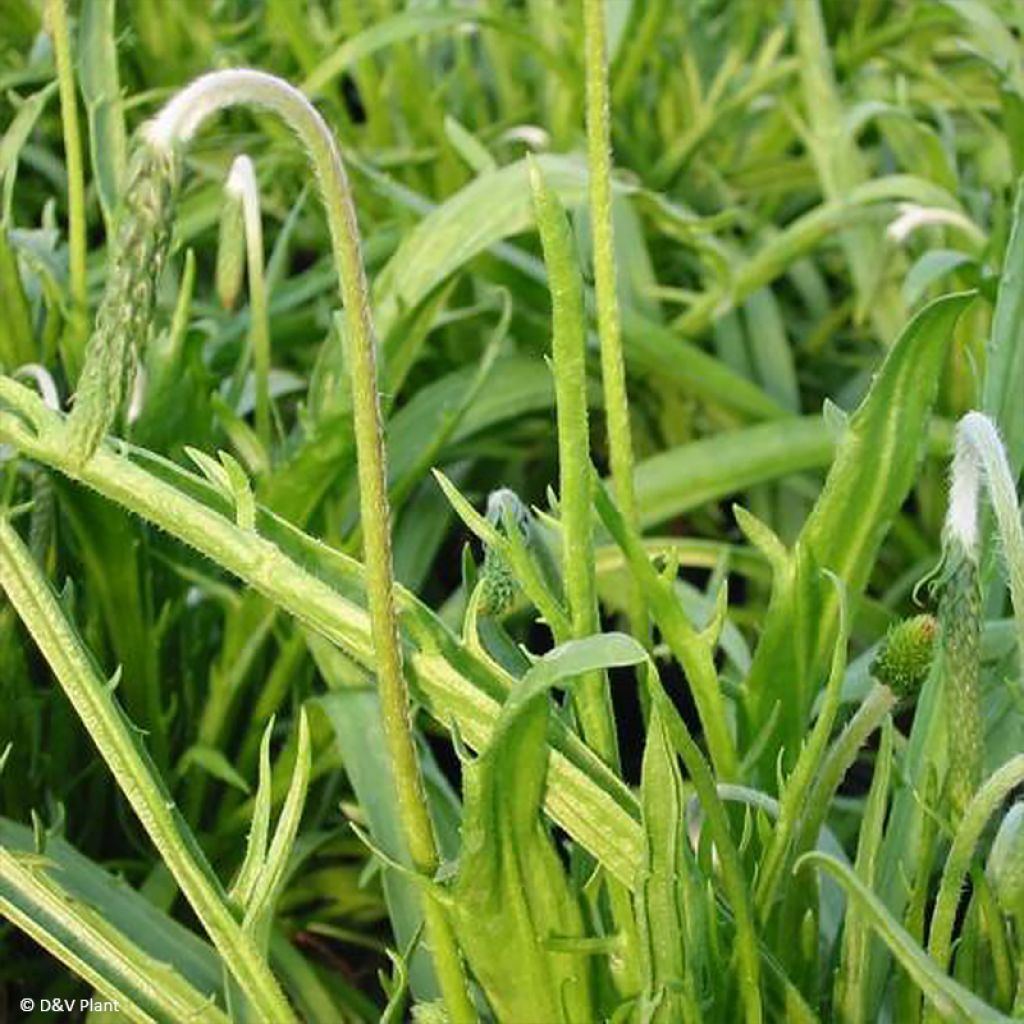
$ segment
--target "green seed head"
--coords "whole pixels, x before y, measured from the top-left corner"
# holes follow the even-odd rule
[[[990,852],[987,867],[987,875],[999,905],[1005,914],[1024,924],[1024,802],[1016,802],[1003,819]]]
[[[933,659],[937,632],[937,621],[931,614],[922,614],[902,621],[890,628],[871,667],[872,674],[880,681],[887,685],[903,700],[915,696],[927,677]]]
[[[982,610],[978,566],[973,550],[966,548],[956,536],[946,536],[943,573],[938,583],[941,593],[938,613],[942,663],[943,685],[946,699],[949,758],[949,793],[955,817],[958,821],[981,782],[984,759],[984,735],[981,712],[979,673]]]
[[[157,284],[170,249],[174,197],[178,176],[178,161],[174,152],[143,142],[134,153],[117,220],[105,288],[88,345],[71,416],[71,456],[80,465],[91,456],[114,421],[125,398],[131,393],[137,357],[149,334],[156,301]]]

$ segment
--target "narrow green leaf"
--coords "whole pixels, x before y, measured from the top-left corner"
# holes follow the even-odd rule
[[[16,251],[11,244],[6,230],[0,225],[0,309],[4,309],[4,314],[0,319],[0,366],[11,372],[20,366],[35,361],[37,350],[28,304],[24,291],[19,270]]]
[[[697,909],[687,905],[691,869],[684,815],[684,798],[677,757],[669,742],[660,712],[656,706],[650,717],[642,768],[640,796],[645,837],[645,853],[635,890],[636,911],[642,938],[640,947],[643,960],[645,1019],[654,1024],[670,1024],[676,1020],[699,1021],[703,1018],[699,1005],[701,966],[706,954],[698,937],[688,919]]]
[[[490,152],[476,136],[458,120],[450,115],[446,115],[444,121],[445,134],[453,147],[469,168],[477,174],[487,174],[497,169],[497,164]]]
[[[183,1020],[227,1024],[228,1018],[213,1002],[213,994],[202,995],[190,986],[173,968],[150,957],[108,921],[102,909],[77,903],[42,866],[33,866],[0,846],[0,912],[101,993],[103,997],[117,1003],[121,1011],[138,1021]]]
[[[274,722],[271,718],[266,727],[260,744],[259,761],[259,778],[244,858],[229,892],[229,898],[243,911],[251,902],[254,890],[265,862],[272,806],[272,777],[270,761],[270,743]]]
[[[194,766],[199,768],[215,778],[248,795],[250,790],[247,782],[221,751],[201,745],[192,745],[182,756],[178,765],[179,774],[184,774]]]
[[[269,932],[275,906],[285,883],[288,864],[298,833],[310,778],[311,762],[309,727],[305,710],[300,708],[298,726],[298,741],[292,778],[284,804],[262,867],[254,883],[245,910],[243,929],[253,936],[261,949],[266,950],[269,942]]]
[[[811,469],[827,466],[835,450],[835,440],[823,426],[820,415],[785,419],[722,433],[653,455],[636,466],[636,488],[642,526],[653,526],[722,497],[742,491],[753,485]]]
[[[395,861],[404,865],[409,865],[407,847],[399,823],[396,792],[385,743],[378,696],[373,688],[355,686],[345,679],[345,655],[321,637],[309,632],[305,638],[310,651],[331,692],[317,699],[314,705],[322,710],[333,729],[349,781],[364,813],[374,844]],[[414,941],[422,926],[421,891],[405,875],[386,867],[381,874],[384,896],[398,947],[411,949],[407,964],[412,992],[418,1000],[427,1001],[437,998],[438,990],[429,952]],[[438,836],[444,854],[451,857],[455,852],[454,836],[442,834]],[[444,821],[446,817],[434,809],[434,821]],[[421,762],[426,772],[428,764],[425,756]]]
[[[806,864],[822,867],[841,884],[850,899],[856,899],[865,918],[875,929],[901,965],[914,979],[927,999],[931,1002],[945,1019],[968,1024],[1007,1024],[1010,1020],[945,974],[891,915],[872,890],[867,887],[851,868],[829,855],[815,851],[804,854],[793,870],[798,873]]]
[[[78,74],[88,120],[91,162],[99,196],[109,233],[119,199],[127,165],[127,138],[121,95],[116,44],[115,0],[83,0],[78,24]]]
[[[931,302],[913,319],[889,353],[839,446],[825,485],[794,547],[794,573],[775,589],[747,683],[753,728],[766,722],[777,702],[782,703],[781,727],[767,745],[761,764],[765,775],[783,746],[792,760],[804,730],[807,715],[817,691],[827,655],[827,641],[835,627],[840,604],[834,587],[824,582],[819,570],[828,569],[842,580],[852,602],[860,598],[884,534],[911,487],[927,434],[927,424],[954,323],[973,296],[961,293]],[[786,692],[779,692],[780,681],[786,681]]]
[[[13,227],[12,214],[14,184],[21,153],[49,99],[57,89],[58,82],[54,81],[22,101],[0,141],[0,185],[2,189],[2,199],[0,203],[0,226],[8,228]]]
[[[47,872],[75,906],[100,909],[105,922],[137,946],[149,961],[164,965],[185,979],[192,988],[207,998],[221,991],[223,971],[220,960],[212,947],[158,908],[151,899],[131,887],[121,878],[109,873],[58,836],[48,836],[46,851]],[[0,847],[16,857],[34,854],[36,847],[32,829],[0,817]]]

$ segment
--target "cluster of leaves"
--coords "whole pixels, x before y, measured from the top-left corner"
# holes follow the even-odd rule
[[[585,161],[585,2],[245,2],[6,0],[0,10],[0,592],[2,982],[8,1001],[100,991],[139,1019],[281,1020],[459,1019],[423,926],[423,903],[442,909],[467,965],[475,1014],[500,1021],[999,1019],[1024,1008],[1021,808],[1002,809],[1023,778],[1022,608],[1006,596],[1024,571],[1006,516],[981,524],[978,566],[940,577],[940,619],[914,618],[914,586],[939,560],[954,420],[980,407],[1004,438],[1010,494],[1024,464],[1023,223],[1014,184],[1024,167],[1023,13],[1015,2],[628,0],[606,4],[614,171],[609,208],[586,204],[596,166]],[[379,345],[400,633],[417,722],[419,764],[443,865],[433,878],[413,871],[380,700],[366,594],[345,322],[338,313],[335,260],[308,169],[288,130],[267,113],[230,113],[202,132],[166,181],[128,156],[136,127],[200,70],[244,63],[281,73],[317,103],[339,138],[355,191]],[[603,478],[614,416],[601,391],[597,235],[609,216],[636,463],[635,516]],[[102,378],[83,376],[88,343],[114,353]]]

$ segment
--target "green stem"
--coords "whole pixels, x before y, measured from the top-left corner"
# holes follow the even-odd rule
[[[642,588],[664,640],[683,669],[697,708],[707,748],[717,777],[724,782],[735,782],[740,776],[739,762],[714,661],[714,649],[708,638],[694,629],[680,603],[674,589],[656,570],[638,532],[631,530],[603,484],[598,481],[595,485],[595,503],[602,522],[624,554],[632,575]]]
[[[753,903],[760,918],[767,921],[779,892],[779,887],[788,873],[785,869],[798,849],[801,819],[811,808],[809,800],[825,758],[827,745],[841,698],[841,686],[846,666],[846,651],[848,640],[848,618],[845,599],[841,597],[839,630],[834,649],[831,668],[820,712],[809,737],[801,749],[792,773],[786,783],[779,800],[780,808],[777,822],[759,868]],[[811,844],[817,839],[817,831],[811,834]],[[838,586],[834,576],[831,581]]]
[[[69,30],[65,0],[47,0],[45,12],[47,26],[52,38],[58,79],[68,190],[69,287],[71,300],[71,315],[64,354],[68,375],[73,379],[77,378],[82,364],[87,331],[88,298],[86,268],[87,246],[84,170],[74,71],[71,55]]]
[[[298,136],[314,168],[327,218],[340,292],[346,315],[346,358],[351,382],[367,595],[379,691],[388,751],[394,768],[400,816],[415,870],[432,877],[440,862],[419,767],[402,664],[394,602],[389,508],[383,431],[377,384],[376,348],[366,280],[361,258],[358,225],[347,176],[334,137],[321,115],[298,90],[274,76],[251,70],[232,70],[204,75],[174,97],[150,126],[150,143],[169,147],[188,141],[207,117],[226,107],[242,104],[268,109],[280,116]],[[450,1016],[457,1023],[477,1020],[454,936],[442,907],[426,897],[424,907],[427,942],[433,951],[440,987]]]
[[[731,834],[728,815],[722,802],[711,770],[677,710],[662,688],[653,663],[648,663],[648,691],[661,712],[670,740],[684,763],[703,811],[721,868],[722,885],[728,898],[736,928],[735,953],[738,962],[740,991],[746,1024],[759,1024],[763,1016],[760,988],[760,958],[751,900],[738,851]]]
[[[636,529],[638,521],[634,481],[634,461],[616,279],[611,180],[611,138],[605,14],[605,0],[583,0],[584,40],[586,83],[586,117],[591,228],[593,237],[593,265],[605,411],[607,422],[612,483],[616,499],[628,525]],[[641,589],[631,583],[628,607],[634,635],[642,639],[648,635],[647,616]]]
[[[808,800],[808,810],[801,825],[797,851],[801,853],[812,848],[825,821],[832,799],[861,749],[873,732],[881,726],[896,705],[896,696],[889,687],[876,682],[860,706],[831,747],[822,762]]]
[[[365,569],[360,563],[306,535],[262,508],[257,523],[268,536],[238,527],[233,511],[213,507],[205,501],[215,500],[205,480],[144,450],[134,449],[135,458],[145,460],[151,471],[105,444],[82,466],[69,451],[70,424],[28,388],[0,375],[0,404],[14,411],[0,411],[0,442],[11,444],[29,458],[56,469],[187,544],[337,646],[371,672],[376,665],[365,601]],[[568,728],[555,724],[545,801],[550,816],[621,881],[633,885],[641,838],[635,798],[621,782]],[[409,660],[418,699],[442,725],[455,730],[475,750],[486,749],[509,685],[461,644],[413,594],[397,586],[411,652]],[[316,575],[302,565],[317,565]]]
[[[530,160],[530,176],[537,221],[549,277],[552,300],[552,355],[556,402],[563,576],[574,638],[585,638],[599,631],[593,540],[590,458],[582,278],[574,257],[572,234],[567,218],[557,197],[544,180],[538,164]],[[584,738],[609,766],[618,766],[618,750],[609,691],[604,675],[596,672],[581,681],[574,695]]]
[[[0,518],[0,585],[43,654],[140,821],[240,987],[266,1019],[285,1022],[295,1019],[287,1001],[251,939],[242,932],[208,863],[140,745],[135,741],[129,724],[114,701],[112,688],[95,673],[87,652],[22,541],[5,518]]]
[[[952,946],[953,930],[965,876],[970,868],[976,847],[991,816],[1001,805],[1011,791],[1024,780],[1024,755],[1017,755],[995,772],[981,787],[967,806],[948,855],[940,884],[931,923],[928,952],[942,971],[948,970]],[[938,1019],[933,1010],[927,1019],[934,1021]]]

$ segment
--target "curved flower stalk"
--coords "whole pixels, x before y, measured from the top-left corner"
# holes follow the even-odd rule
[[[991,848],[986,868],[986,873],[998,906],[1016,934],[1018,946],[1024,942],[1024,802],[1018,800],[1003,817]],[[1019,961],[1013,1012],[1015,1018],[1024,1015],[1024,956]]]
[[[300,91],[276,76],[250,69],[233,69],[203,75],[171,99],[146,129],[146,147],[171,162],[209,117],[225,108],[241,105],[269,110],[282,118],[298,137],[312,165],[326,213],[345,317],[346,361],[350,372],[368,603],[385,735],[394,771],[400,816],[414,867],[421,875],[433,876],[439,864],[436,840],[429,814],[412,731],[408,694],[403,672],[393,594],[393,575],[384,444],[377,383],[376,350],[356,215],[348,180],[334,136],[319,113]],[[451,927],[441,907],[429,898],[423,899],[427,942],[432,950],[444,1001],[452,1022],[474,1021],[476,1017]]]
[[[955,835],[943,870],[930,925],[928,952],[941,970],[947,971],[953,950],[953,941],[956,913],[961,897],[965,878],[970,868],[974,854],[989,821],[1007,797],[1024,779],[1024,755],[1019,754],[1008,761],[985,782],[973,796],[965,809]],[[929,1024],[939,1018],[935,1014],[929,1016]]]

